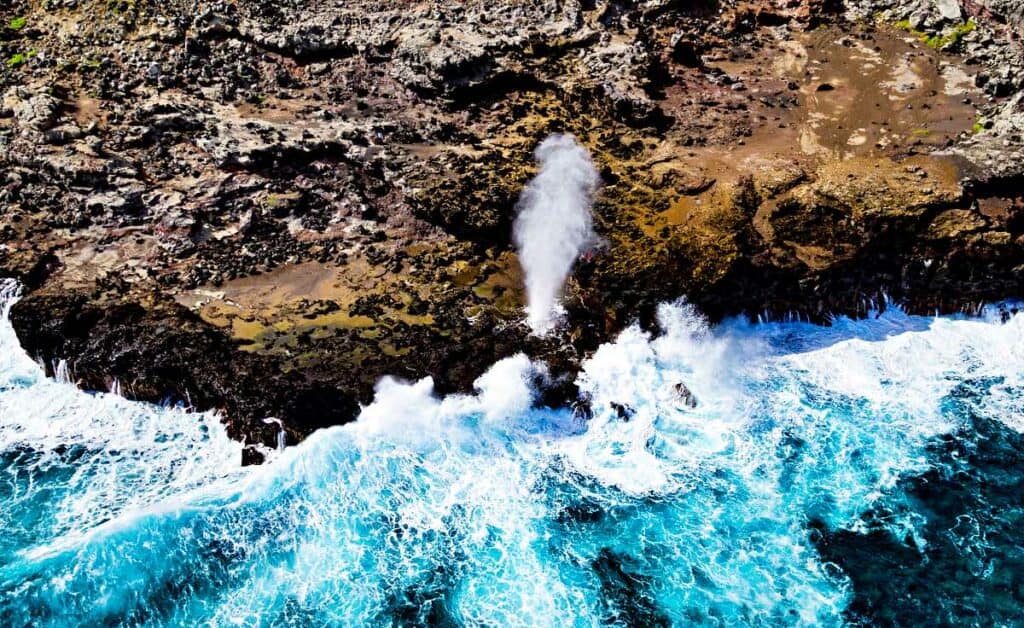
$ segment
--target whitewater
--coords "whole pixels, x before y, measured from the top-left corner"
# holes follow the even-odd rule
[[[907,623],[923,617],[964,625],[1016,625],[1022,596],[1021,497],[1024,415],[1024,315],[1003,320],[993,307],[978,317],[917,317],[891,307],[860,320],[838,318],[828,327],[803,323],[727,321],[712,328],[685,302],[660,306],[658,336],[631,327],[589,359],[578,380],[594,415],[534,407],[531,384],[545,369],[520,355],[497,363],[477,382],[477,394],[436,397],[429,379],[410,383],[385,379],[356,422],[318,432],[259,467],[240,468],[241,445],[229,439],[215,414],[134,402],[111,393],[79,391],[71,382],[51,380],[20,348],[6,316],[17,289],[8,281],[0,301],[0,626],[150,625],[154,626],[461,625],[469,626],[840,625],[872,618]],[[962,495],[930,489],[955,482]]]

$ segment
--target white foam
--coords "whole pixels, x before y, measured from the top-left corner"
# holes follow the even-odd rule
[[[57,444],[85,442],[110,455],[109,465],[87,461],[67,500],[55,501],[58,514],[77,494],[120,525],[101,525],[86,511],[52,530],[59,541],[11,568],[0,567],[0,580],[36,569],[46,577],[24,578],[25,598],[43,600],[55,618],[98,624],[121,618],[141,600],[162,599],[168,582],[188,582],[190,587],[154,624],[225,624],[324,623],[358,625],[390,622],[387,611],[411,592],[444,601],[449,612],[464,623],[517,626],[607,623],[608,589],[593,565],[606,549],[636,561],[636,570],[654,577],[634,581],[657,609],[681,623],[699,613],[731,623],[771,623],[781,617],[800,625],[839,624],[849,593],[841,578],[829,573],[808,541],[806,522],[812,516],[833,527],[856,527],[859,516],[902,477],[928,468],[928,439],[956,428],[962,417],[948,407],[952,388],[978,378],[995,381],[978,401],[980,413],[1015,426],[1024,424],[1020,392],[1024,370],[1024,315],[1002,325],[994,320],[912,318],[894,309],[866,320],[837,319],[831,329],[796,323],[755,326],[736,320],[711,329],[685,302],[659,308],[660,337],[631,327],[587,361],[577,383],[590,398],[595,417],[581,431],[570,426],[571,412],[534,409],[532,382],[545,373],[522,354],[498,362],[476,382],[476,393],[438,397],[429,378],[411,383],[386,378],[354,424],[322,430],[260,468],[233,475],[226,462],[237,460],[238,448],[210,424],[202,438],[190,431],[212,417],[129,402],[109,395],[87,396],[68,385],[44,381],[31,359],[0,356],[7,388],[0,391],[0,453],[20,442],[55,449]],[[222,477],[216,491],[190,492],[191,478]],[[678,395],[677,383],[693,392],[696,408]],[[203,589],[209,574],[226,565],[227,574]],[[906,519],[892,524],[912,535],[917,522]],[[121,482],[99,477],[97,489],[85,481],[111,471]],[[592,520],[574,515],[573,508],[596,513]],[[0,325],[0,342],[7,342],[9,325]],[[630,408],[624,419],[612,404]]]
[[[49,535],[77,537],[103,523],[132,512],[144,510],[160,502],[239,472],[242,445],[228,437],[218,417],[212,413],[192,413],[176,407],[161,407],[129,401],[111,393],[86,394],[65,381],[47,379],[37,363],[30,359],[20,348],[7,316],[19,293],[14,282],[0,283],[0,452],[32,451],[32,463],[17,467],[18,481],[28,478],[29,482],[11,498],[16,502],[47,510],[49,530],[36,530],[41,541]],[[48,486],[42,478],[63,472],[69,475],[58,487]],[[7,504],[7,516],[14,516],[14,504]]]
[[[481,416],[487,426],[501,430],[507,429],[530,408],[534,395],[532,377],[544,371],[537,367],[522,353],[497,362],[475,382],[476,395],[451,395],[441,399],[434,395],[433,380],[428,377],[411,384],[388,376],[378,382],[373,403],[363,408],[352,430],[360,435],[385,436],[395,437],[404,441],[421,443],[454,438],[468,429],[465,419],[471,416]]]

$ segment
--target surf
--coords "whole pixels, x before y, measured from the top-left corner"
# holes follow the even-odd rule
[[[1013,435],[1023,428],[1024,316],[1004,321],[993,307],[979,317],[921,318],[890,307],[859,320],[838,318],[828,327],[792,322],[753,324],[738,319],[711,326],[685,301],[661,305],[658,336],[632,326],[588,359],[577,381],[590,414],[536,407],[532,383],[545,367],[519,355],[500,362],[478,380],[473,394],[436,396],[429,378],[415,383],[385,378],[355,423],[318,432],[260,467],[239,468],[240,445],[228,439],[216,415],[134,402],[106,393],[89,393],[50,379],[18,346],[5,314],[17,293],[5,283],[0,338],[0,470],[5,536],[0,547],[0,623],[7,625],[137,624],[158,625],[365,625],[432,623],[526,626],[743,624],[842,625],[860,605],[856,579],[825,553],[820,539],[868,533],[867,512],[893,511],[882,523],[884,533],[923,557],[929,548],[928,514],[906,499],[908,482],[949,467],[935,443],[974,438],[980,421]],[[982,534],[964,545],[964,555],[988,552]]]

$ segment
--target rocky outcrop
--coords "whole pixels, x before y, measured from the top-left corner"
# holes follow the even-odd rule
[[[494,360],[522,351],[551,365],[542,403],[563,403],[573,398],[572,374],[589,352],[636,319],[652,325],[655,304],[685,295],[714,318],[742,313],[795,314],[824,323],[834,313],[859,314],[883,293],[922,311],[953,311],[1024,292],[1023,56],[1013,33],[1014,7],[992,0],[703,1],[359,2],[80,2],[48,8],[15,2],[16,19],[0,32],[3,67],[0,110],[0,274],[18,276],[29,289],[11,316],[24,347],[47,363],[66,358],[83,387],[103,389],[116,377],[127,395],[221,409],[235,436],[272,446],[277,430],[261,419],[280,417],[292,443],[319,427],[352,419],[380,376],[433,377],[439,391],[465,391]],[[522,280],[509,235],[519,191],[533,174],[532,150],[554,132],[570,132],[590,150],[602,174],[594,221],[603,243],[585,254],[567,285],[565,326],[546,340],[532,337],[523,322]]]
[[[1019,30],[1024,24],[1024,6],[1013,0],[975,0],[974,2],[966,3],[969,11],[981,13],[989,19],[996,21],[1004,21],[1010,26]]]

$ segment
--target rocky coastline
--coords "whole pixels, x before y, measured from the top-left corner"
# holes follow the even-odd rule
[[[248,443],[275,444],[279,417],[292,444],[321,427],[351,421],[383,375],[414,379],[431,376],[439,393],[465,391],[494,360],[522,352],[551,366],[541,403],[565,404],[575,397],[571,379],[580,361],[635,320],[651,327],[656,304],[685,296],[713,320],[732,315],[796,315],[822,324],[833,314],[862,315],[885,294],[916,312],[968,311],[983,303],[1024,295],[1024,14],[1012,0],[690,0],[478,2],[108,0],[13,0],[0,25],[0,276],[16,277],[26,290],[10,316],[25,350],[51,366],[64,359],[82,388],[108,390],[115,380],[128,397],[220,410],[232,435]],[[571,133],[590,151],[602,175],[593,218],[602,242],[579,261],[565,289],[566,321],[558,333],[539,339],[524,325],[522,277],[510,238],[516,200],[534,171],[532,149],[551,133]]]

